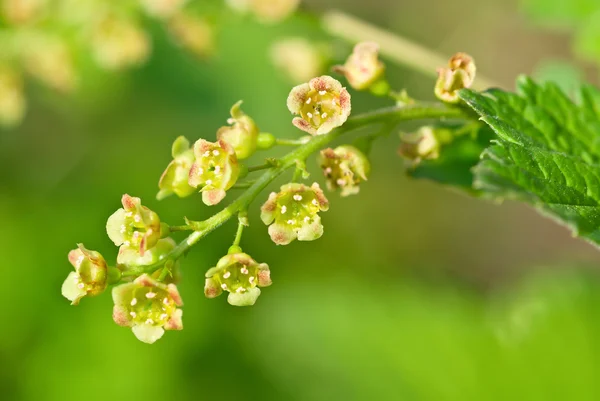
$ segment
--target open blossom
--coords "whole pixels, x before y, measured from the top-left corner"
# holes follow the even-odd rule
[[[140,341],[151,344],[161,338],[166,330],[183,330],[182,310],[178,308],[184,304],[175,285],[161,283],[144,273],[132,282],[116,286],[112,293],[114,303],[113,320],[121,326],[131,327],[134,334]]]
[[[291,112],[301,116],[293,118],[293,123],[296,127],[313,135],[320,135],[325,134],[338,127],[344,124],[351,112],[350,95],[340,82],[329,76],[323,76],[314,78],[307,83],[294,87],[288,96],[287,103],[288,108]]]
[[[476,73],[476,67],[473,59],[465,53],[456,53],[449,61],[448,67],[438,68],[438,79],[435,86],[435,94],[438,99],[448,103],[458,103],[460,99],[457,92],[461,89],[471,87],[474,81]]]
[[[75,271],[70,273],[64,282],[61,291],[63,296],[71,301],[73,305],[77,305],[83,296],[94,296],[103,292],[107,287],[108,269],[107,265],[101,254],[95,251],[87,250],[82,244],[78,244],[78,248],[69,252],[68,259],[75,269]]]
[[[329,207],[328,201],[317,183],[313,183],[311,187],[297,183],[291,183],[282,186],[279,193],[272,192],[267,201],[261,208],[261,219],[265,225],[269,225],[268,231],[271,238],[277,245],[287,245],[295,239],[302,241],[310,241],[320,238],[324,232],[318,212],[327,211]]]
[[[403,133],[400,135],[401,143],[398,152],[401,156],[409,160],[412,165],[417,164],[422,160],[429,160],[439,158],[440,143],[435,134],[435,131],[432,127],[426,126],[412,133]]]
[[[24,116],[26,109],[26,101],[23,90],[23,80],[21,75],[16,71],[9,67],[0,65],[0,126],[13,126],[21,122]]]
[[[373,42],[361,42],[355,46],[353,52],[349,57],[344,65],[334,67],[334,70],[344,75],[352,87],[358,90],[363,90],[368,88],[379,80],[383,76],[385,69],[385,65],[378,59],[379,48],[378,44]]]
[[[173,193],[182,198],[190,195],[196,192],[196,189],[189,185],[189,172],[195,160],[193,149],[190,148],[189,142],[185,137],[181,136],[174,141],[172,148],[172,155],[173,159],[169,164],[161,176],[159,182],[159,191],[156,199],[161,200]]]
[[[270,271],[268,265],[263,263],[258,263],[248,255],[240,252],[227,255],[221,258],[215,267],[211,268],[206,274],[205,289],[205,295],[209,298],[213,298],[219,295],[224,291],[228,291],[228,303],[235,306],[249,306],[254,304],[261,292],[258,287],[263,287],[271,285]]]
[[[109,238],[113,241],[116,246],[120,246],[131,247],[137,250],[141,256],[144,256],[145,251],[155,246],[161,236],[161,225],[160,220],[157,214],[141,204],[140,198],[130,196],[126,194],[122,196],[122,202],[123,208],[118,209],[114,214],[109,217],[106,228]]]
[[[278,40],[272,45],[270,54],[273,64],[288,77],[293,84],[305,82],[316,76],[320,75],[324,70],[326,62],[325,54],[321,47],[301,37],[291,37]]]
[[[327,185],[330,190],[341,188],[341,196],[346,196],[359,193],[359,186],[360,182],[366,180],[370,170],[370,164],[366,156],[359,150],[353,146],[345,145],[333,149],[329,148],[320,152],[319,162],[324,173],[327,179]]]
[[[96,28],[91,39],[92,51],[95,59],[98,64],[105,69],[114,70],[136,66],[146,61],[150,53],[151,46],[149,38],[146,32],[137,24],[132,20],[110,17],[101,21]]]
[[[244,113],[241,109],[242,100],[233,105],[230,111],[232,117],[227,121],[232,126],[225,126],[220,128],[217,132],[217,138],[226,142],[234,148],[237,159],[241,160],[249,157],[256,151],[259,131],[253,119]]]
[[[182,13],[178,13],[169,19],[168,24],[169,29],[176,42],[188,50],[201,57],[209,55],[213,52],[215,45],[215,34],[213,26],[205,19]]]
[[[192,166],[189,175],[189,184],[196,188],[201,186],[202,197],[203,201],[206,205],[217,205],[226,195],[226,191],[234,185],[240,173],[240,169],[235,152],[234,148],[226,142],[222,140],[212,143],[200,138],[194,145],[194,152],[196,160]]]

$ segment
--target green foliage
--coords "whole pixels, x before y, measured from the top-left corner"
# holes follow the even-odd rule
[[[475,176],[474,187],[496,197],[505,198],[515,198],[528,202],[544,213],[571,227],[576,234],[596,244],[600,244],[600,91],[590,86],[583,87],[580,92],[580,104],[573,103],[555,84],[538,85],[528,78],[522,77],[518,82],[518,90],[516,94],[493,89],[481,94],[468,90],[461,91],[461,98],[468,103],[496,133],[499,138],[482,154],[482,160],[474,169]]]

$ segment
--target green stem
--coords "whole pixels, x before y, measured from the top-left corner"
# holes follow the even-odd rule
[[[247,182],[237,183],[232,186],[231,189],[245,189],[249,188],[253,185],[255,181],[249,181]]]
[[[238,225],[235,238],[233,244],[233,246],[239,247],[243,233],[244,225],[241,220],[239,222],[238,220]]]
[[[267,170],[242,194],[234,201],[219,212],[204,221],[196,223],[195,231],[175,247],[164,260],[151,265],[134,268],[123,272],[123,276],[132,276],[153,272],[159,268],[168,260],[177,260],[199,241],[241,211],[247,210],[249,206],[255,199],[271,182],[288,169],[295,166],[297,160],[303,160],[341,136],[357,129],[376,123],[387,123],[413,120],[450,118],[451,119],[472,119],[472,117],[459,107],[449,107],[439,103],[421,103],[402,106],[389,107],[358,115],[348,119],[344,125],[327,134],[312,137],[308,142],[292,151],[280,159],[278,165],[272,167]]]
[[[303,173],[303,169],[297,164],[295,170],[293,174],[292,181],[293,183],[299,182],[302,177]]]
[[[307,141],[307,137],[302,137],[304,138],[296,139],[285,139],[277,138],[275,142],[277,145],[286,146],[300,146],[305,144],[310,141],[309,137]]]
[[[271,163],[265,163],[265,164],[254,166],[248,167],[247,169],[248,173],[256,171],[264,170],[272,167],[274,165]]]
[[[180,226],[170,226],[169,229],[172,232],[187,231],[191,231],[194,229],[188,225],[182,225]]]

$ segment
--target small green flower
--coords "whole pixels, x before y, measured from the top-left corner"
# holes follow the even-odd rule
[[[222,140],[212,143],[200,138],[194,145],[194,152],[196,160],[192,166],[189,176],[189,184],[195,188],[202,186],[201,190],[203,202],[207,205],[217,205],[226,195],[226,191],[233,186],[239,177],[240,169],[235,152],[234,148],[226,142]]]
[[[259,264],[247,254],[241,252],[226,255],[219,260],[216,267],[211,268],[206,274],[205,289],[205,295],[209,298],[213,298],[219,295],[224,291],[229,292],[228,299],[228,303],[235,306],[249,306],[254,304],[261,292],[258,287],[264,287],[272,284],[268,265],[263,263]]]
[[[343,66],[335,66],[333,70],[344,75],[348,81],[351,87],[357,90],[363,90],[368,89],[382,78],[385,71],[385,65],[378,59],[379,48],[378,44],[373,42],[360,42],[354,47],[353,52],[349,57]]]
[[[279,193],[272,192],[267,201],[261,208],[261,219],[269,227],[268,231],[272,241],[279,245],[285,245],[296,239],[303,241],[310,241],[320,238],[324,232],[318,212],[328,210],[329,204],[319,185],[315,183],[310,187],[297,183],[291,183],[282,186]]]
[[[98,295],[106,289],[108,274],[108,268],[104,259],[99,252],[87,250],[82,244],[78,244],[78,248],[69,252],[68,259],[75,269],[75,272],[71,272],[63,284],[61,290],[63,296],[71,301],[72,305],[77,305],[83,296],[93,296]]]
[[[195,160],[194,153],[190,146],[189,142],[185,137],[181,136],[174,141],[172,148],[172,153],[173,159],[169,164],[159,180],[159,191],[156,199],[161,200],[173,193],[182,198],[190,195],[196,192],[196,189],[190,186],[188,182],[190,169]]]
[[[131,327],[134,334],[140,341],[151,344],[161,338],[165,330],[183,330],[182,311],[179,307],[183,305],[180,295],[175,285],[161,283],[145,274],[131,282],[114,287],[112,293],[114,304],[113,319],[119,326]]]
[[[476,73],[476,66],[473,59],[465,53],[456,53],[449,61],[449,67],[438,68],[438,79],[436,83],[434,92],[437,98],[447,103],[456,103],[461,102],[457,92],[461,89],[471,87],[474,81]]]
[[[300,115],[300,117],[295,117],[292,122],[298,128],[312,135],[323,135],[344,124],[351,112],[351,108],[350,95],[340,82],[329,76],[323,76],[314,78],[307,83],[294,87],[288,96],[287,103],[288,109],[294,114]]]
[[[126,194],[122,196],[122,202],[123,208],[118,209],[114,214],[109,217],[106,228],[109,238],[118,246],[123,245],[127,247],[131,247],[139,251],[140,255],[144,256],[145,251],[155,246],[161,236],[161,227],[160,220],[157,214],[141,204],[140,198],[130,196]]]
[[[430,160],[439,158],[440,143],[435,133],[435,129],[429,126],[425,126],[413,133],[400,133],[401,144],[398,150],[398,152],[401,156],[408,160],[412,166],[417,165],[422,160]]]
[[[249,158],[256,150],[259,130],[253,119],[242,112],[240,108],[242,101],[240,101],[231,107],[230,113],[232,117],[227,122],[232,126],[225,126],[220,128],[217,132],[217,138],[226,142],[234,148],[238,160]]]
[[[341,188],[341,196],[346,196],[359,193],[359,186],[360,182],[366,180],[370,170],[370,164],[366,156],[359,150],[353,146],[345,145],[333,149],[329,148],[321,151],[320,154],[319,162],[327,179],[327,186],[331,191]]]

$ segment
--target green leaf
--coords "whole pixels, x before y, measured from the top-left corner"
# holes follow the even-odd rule
[[[497,133],[497,141],[482,154],[482,160],[475,168],[475,188],[500,198],[516,198],[530,203],[543,213],[572,228],[574,233],[597,245],[600,245],[600,91],[590,86],[581,88],[579,104],[574,103],[554,84],[538,85],[525,76],[518,81],[517,94],[496,90],[479,93],[469,90],[460,91],[460,96]]]
[[[473,176],[472,169],[479,162],[481,153],[488,147],[494,135],[493,131],[486,125],[479,125],[469,129],[469,125],[453,126],[444,127],[452,137],[445,144],[443,139],[439,157],[432,160],[423,160],[416,166],[407,170],[407,174],[411,177],[429,179],[445,185],[455,186],[477,196],[477,191],[473,189]]]

